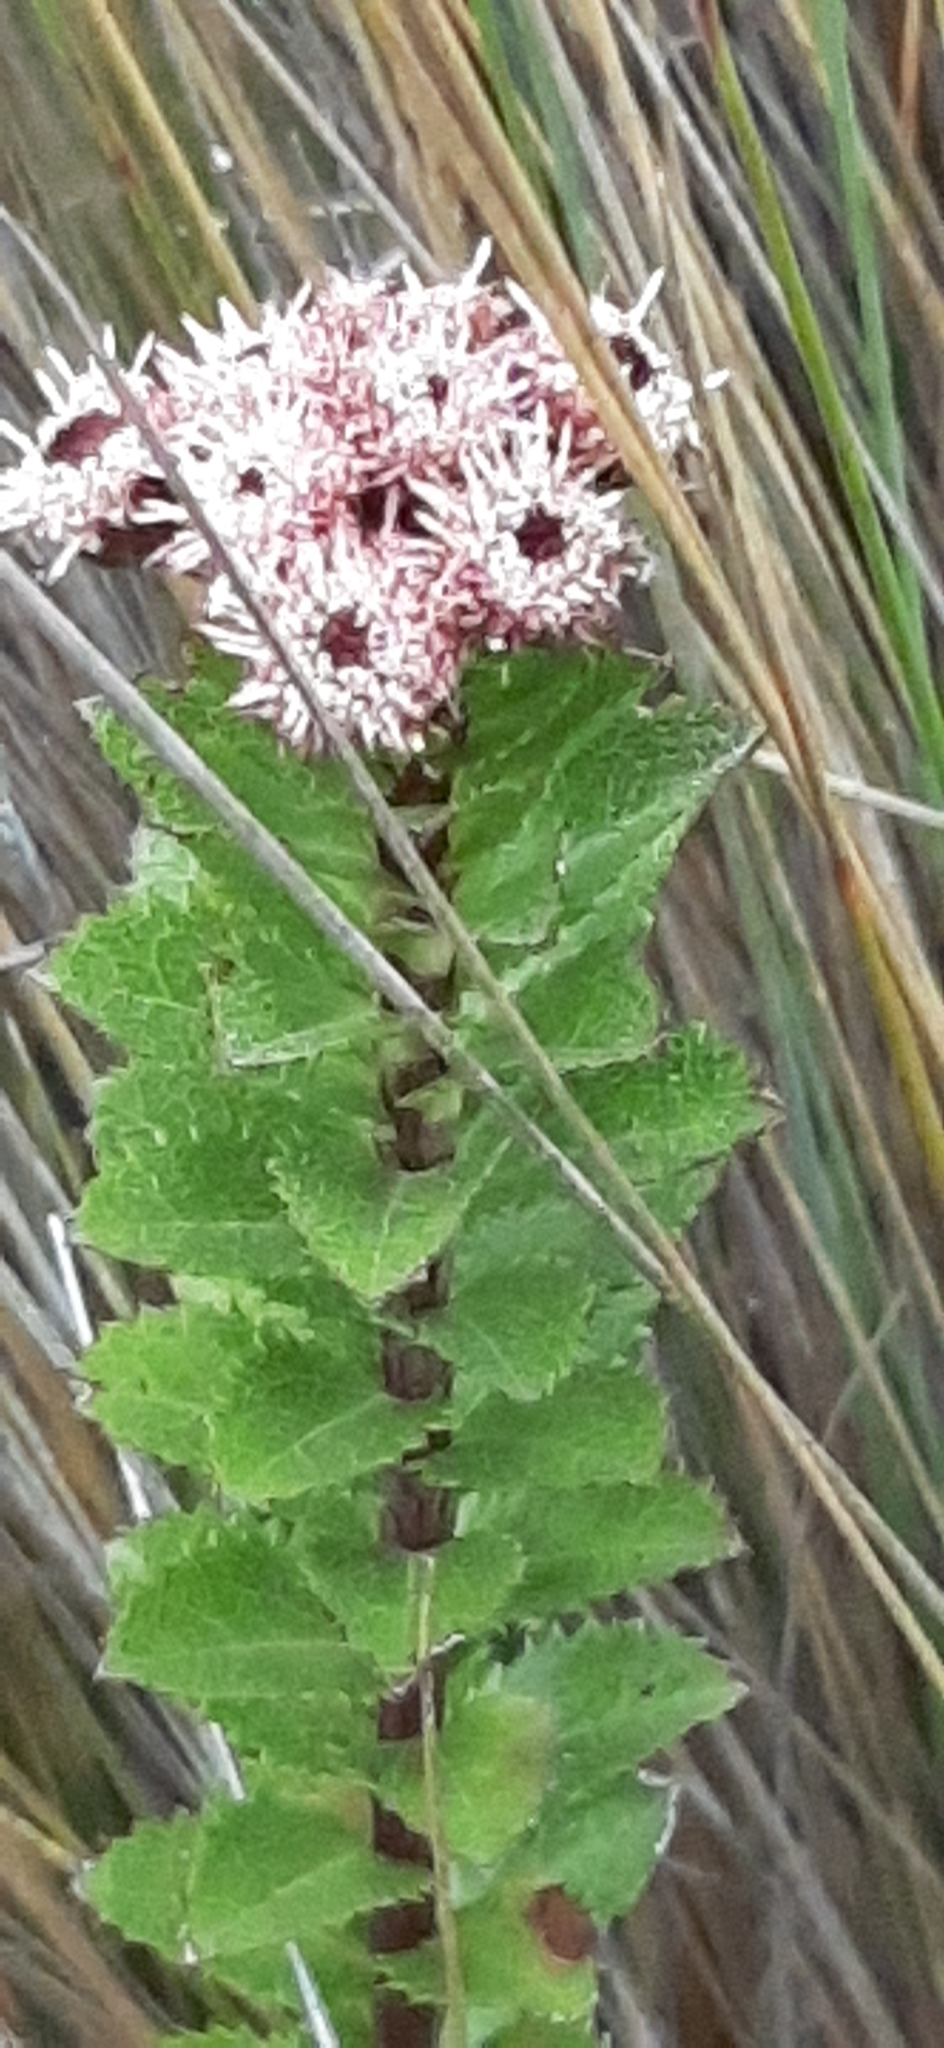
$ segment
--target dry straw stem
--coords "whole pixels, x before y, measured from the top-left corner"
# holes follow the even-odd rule
[[[913,252],[920,258],[920,237],[939,264],[944,254],[944,221],[922,165],[904,145],[900,125],[880,70],[872,61],[869,43],[859,32],[855,21],[850,21],[850,47],[856,58],[856,82],[880,132],[877,152],[869,153],[867,165],[871,194],[880,214],[891,201],[900,235],[887,244],[898,260],[907,261]],[[936,285],[923,269],[923,291],[914,293],[913,312],[921,319],[940,325],[939,295]]]
[[[123,2048],[154,2048],[155,2028],[84,1917],[77,1914],[47,1844],[30,1837],[8,1811],[0,1811],[0,1867],[3,1873],[3,1893],[0,1917],[4,1946],[4,2012],[42,2014],[34,2037],[90,2043],[94,2040],[121,2043]],[[71,1703],[77,1710],[77,1723],[69,1732],[75,1741],[82,1721],[82,1695],[76,1693]],[[68,1686],[72,1675],[60,1665],[54,1676]],[[5,2029],[2,2037],[10,2044],[23,2038]],[[37,1726],[43,1716],[37,1708]]]
[[[252,188],[265,220],[278,223],[280,241],[301,276],[319,276],[324,268],[312,231],[311,222],[270,149],[242,86],[232,56],[233,32],[229,23],[213,19],[214,9],[191,2],[192,26],[175,0],[160,0],[160,10],[167,41],[180,72],[205,103],[215,131],[223,137]]]
[[[733,1723],[720,1722],[704,1734],[705,1747],[760,1825],[772,1867],[771,1876],[788,1875],[810,1939],[833,1971],[868,2033],[870,2048],[904,2048],[902,2037],[883,2000],[873,1973],[868,1969],[845,1922],[821,1878],[807,1846],[797,1836],[785,1813],[786,1802],[765,1781]],[[704,1619],[688,1602],[665,1600],[643,1593],[637,1600],[640,1613],[650,1626],[662,1630],[681,1627],[704,1632]],[[685,1792],[712,1821],[719,1820],[717,1793],[691,1754],[683,1751],[682,1782]],[[752,1673],[735,1654],[731,1663],[756,1698],[766,1687],[761,1674]],[[767,1685],[770,1706],[780,1710],[781,1727],[786,1720],[782,1695]],[[716,1634],[711,1646],[719,1654],[728,1655]]]
[[[944,1911],[944,1877],[938,1865],[921,1848],[895,1801],[893,1775],[890,1780],[888,1805],[882,1805],[862,1767],[861,1753],[856,1751],[858,1768],[852,1768],[785,1696],[780,1673],[776,1682],[743,1652],[705,1607],[673,1585],[656,1595],[637,1596],[641,1612],[660,1612],[669,1626],[690,1631],[704,1641],[710,1652],[725,1659],[750,1696],[769,1713],[780,1735],[789,1737],[811,1758],[873,1825],[892,1851],[904,1859],[917,1888],[929,1903],[937,1925]],[[858,1665],[851,1672],[857,1698],[861,1701],[863,1690]],[[837,1633],[832,1625],[826,1668],[832,1662],[832,1639]],[[714,1729],[703,1732],[701,1740],[711,1745]],[[886,1728],[884,1732],[884,1762],[889,1763]],[[827,1600],[827,1620],[834,1623]]]
[[[454,253],[456,246],[455,223],[443,217],[443,210],[429,203],[437,182],[430,178],[420,155],[414,130],[405,123],[378,58],[349,0],[325,0],[350,50],[367,93],[370,125],[378,129],[386,141],[392,168],[391,191],[396,192],[422,227],[423,243],[416,243],[411,227],[411,243],[397,236],[396,247],[409,254],[413,264],[425,280],[451,275],[464,259],[464,249],[460,249],[457,263]]]
[[[904,0],[899,62],[898,91],[898,108],[903,140],[909,152],[914,154],[918,141],[918,112],[920,88],[921,46],[923,32],[924,0]]]
[[[792,327],[816,398],[852,513],[908,684],[916,727],[925,740],[929,763],[938,759],[941,716],[927,659],[911,563],[908,567],[909,585],[897,569],[884,536],[859,447],[792,244],[777,190],[713,0],[705,7],[706,32],[721,96],[733,127],[789,307]],[[940,1031],[932,1013],[941,1011],[940,999],[916,943],[899,944],[886,900],[851,834],[837,829],[838,819],[825,820],[836,881],[859,946],[900,1085],[937,1192],[944,1190],[944,1132],[927,1062],[942,1075]],[[885,458],[894,471],[897,460],[897,423],[892,420],[885,439],[892,444]],[[841,52],[834,63],[843,81],[846,75]],[[835,31],[835,9],[825,9]],[[874,373],[881,384],[882,364]]]
[[[765,1670],[748,1658],[713,1615],[675,1584],[654,1595],[644,1595],[674,1627],[691,1629],[717,1657],[724,1657],[751,1697],[769,1710],[783,1733],[791,1736],[853,1800],[891,1847],[905,1858],[915,1882],[932,1902],[936,1919],[944,1916],[944,1873],[903,1824],[905,1818],[892,1800],[885,1807],[876,1796],[862,1766],[855,1769],[828,1744],[783,1693],[779,1675],[775,1684]],[[856,1664],[851,1672],[858,1698],[862,1698],[862,1685]],[[885,1759],[893,1785],[893,1765],[885,1732]],[[856,1763],[862,1763],[862,1755],[856,1751]]]
[[[667,78],[665,63],[625,5],[616,5],[621,31],[654,96],[671,159],[671,209],[659,231],[660,259],[669,240],[672,264],[680,269],[688,297],[708,330],[712,357],[732,367],[729,408],[712,407],[706,423],[717,446],[730,408],[738,430],[736,466],[766,477],[775,485],[777,498],[790,515],[790,548],[815,590],[818,614],[829,603],[831,637],[841,644],[850,640],[850,607],[892,688],[900,711],[907,716],[907,704],[884,621],[844,521],[837,519],[833,500],[763,349],[758,345],[736,292],[717,263],[706,259],[705,234],[691,215],[687,181],[676,154],[684,156],[692,182],[708,194],[748,269],[762,287],[775,316],[788,319],[782,292],[739,196],[739,170],[721,126],[692,72],[686,84],[699,113],[699,126]],[[855,717],[841,672],[829,677],[834,695],[842,700],[846,722],[856,724],[857,757],[874,751],[874,738]],[[648,153],[638,145],[646,130],[641,115],[618,132],[626,154],[648,163]],[[885,501],[884,508],[906,548],[917,546],[897,503]],[[779,547],[775,524],[769,515],[761,521],[767,547]],[[828,721],[829,707],[819,690],[812,709]],[[824,758],[830,758],[837,738],[830,724],[829,738],[820,745]],[[927,561],[917,557],[922,578],[936,590]],[[832,564],[833,578],[823,577],[824,564]]]
[[[303,913],[345,951],[396,1009],[412,1018],[466,1084],[493,1102],[518,1136],[551,1165],[577,1200],[606,1222],[634,1266],[693,1318],[716,1347],[737,1386],[751,1398],[844,1539],[933,1686],[944,1696],[944,1663],[878,1556],[880,1550],[943,1626],[944,1595],[852,1481],[762,1376],[696,1278],[681,1252],[656,1222],[597,1134],[571,1101],[555,1072],[553,1101],[575,1135],[584,1140],[607,1195],[522,1112],[492,1075],[458,1045],[449,1029],[295,861],[109,662],[8,557],[0,557],[0,587],[110,706],[162,762],[215,811],[233,837],[289,894]]]
[[[355,150],[347,144],[337,126],[319,108],[312,96],[276,54],[231,0],[211,0],[212,5],[225,19],[259,65],[302,117],[313,134],[350,176],[393,235],[398,245],[411,259],[426,279],[443,274],[443,269],[385,189],[371,175]]]
[[[92,48],[105,58],[163,164],[196,235],[203,256],[220,289],[249,318],[252,314],[255,302],[241,270],[224,242],[220,223],[214,215],[130,45],[105,0],[82,0]]]
[[[862,1329],[855,1305],[840,1271],[824,1249],[811,1214],[777,1153],[771,1150],[768,1161],[786,1207],[846,1337],[854,1373],[871,1392],[881,1412],[889,1434],[939,1542],[944,1543],[944,1503],[930,1475],[881,1362],[881,1332],[870,1339]],[[897,1309],[893,1303],[886,1321],[892,1321]]]
[[[771,1792],[745,1744],[741,1743],[731,1728],[722,1725],[717,1728],[714,1747],[746,1807],[760,1821],[767,1838],[775,1875],[790,1878],[790,1897],[799,1902],[803,1912],[806,1934],[830,1972],[834,1972],[865,2033],[870,2048],[907,2048],[907,2042],[880,1990],[876,1974],[870,1970],[804,1844],[798,1840],[785,1815],[785,1802]]]
[[[442,0],[416,0],[408,19],[384,7],[383,0],[360,0],[361,12],[408,102],[414,121],[425,123],[436,136],[436,146],[503,250],[510,268],[542,309],[593,398],[608,433],[706,604],[752,703],[790,767],[793,787],[824,835],[840,889],[865,962],[894,1063],[934,1185],[944,1191],[944,1131],[927,1068],[928,1059],[944,1080],[944,1004],[899,904],[892,911],[827,787],[821,735],[779,655],[764,655],[680,488],[635,414],[609,347],[592,325],[583,292],[504,135],[469,56]]]
[[[832,794],[844,801],[936,831],[944,830],[944,809],[875,786],[857,777],[840,775],[827,771],[825,775],[826,784]],[[789,778],[791,772],[788,763],[774,750],[761,745],[751,754],[751,765],[782,778]]]
[[[645,114],[626,74],[604,0],[584,0],[580,21],[581,34],[595,66],[595,81],[611,119],[614,132],[626,141],[645,132]],[[636,150],[631,158],[634,177],[637,181],[643,218],[661,259],[667,251],[661,246],[664,232],[665,210],[661,178],[647,150]],[[625,211],[617,195],[617,242],[620,236],[620,222],[628,223]],[[581,98],[579,83],[574,80],[577,95]]]
[[[912,1282],[944,1352],[944,1303],[879,1129],[868,1093],[844,1038],[830,992],[807,941],[795,900],[778,863],[769,825],[752,794],[748,793],[747,808],[756,842],[763,854],[763,878],[768,898],[791,938],[813,1004],[820,1074],[834,1068],[839,1097],[852,1107],[861,1154],[861,1165],[869,1191],[894,1218],[911,1270]]]
[[[61,1011],[41,982],[34,975],[26,973],[17,991],[17,998],[27,1020],[34,1028],[37,1041],[44,1046],[85,1116],[91,1116],[94,1081],[94,1073]],[[18,950],[14,930],[4,914],[0,911],[0,963],[13,963]],[[67,1182],[76,1177],[76,1163],[68,1150],[64,1133],[57,1131],[55,1142],[58,1168],[65,1169]],[[40,949],[41,957],[48,950],[44,942]]]

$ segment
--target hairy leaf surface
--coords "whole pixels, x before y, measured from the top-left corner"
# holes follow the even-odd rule
[[[589,2022],[594,1926],[629,1907],[667,1833],[668,1796],[639,1769],[694,1722],[723,1711],[735,1695],[725,1672],[695,1645],[586,1615],[595,1605],[729,1553],[734,1542],[715,1496],[666,1467],[665,1403],[646,1366],[654,1290],[634,1272],[603,1214],[579,1206],[548,1164],[522,1147],[494,1102],[476,1102],[188,794],[106,719],[102,743],[142,800],[133,884],[105,919],[87,921],[57,960],[62,990],[124,1049],[98,1096],[93,1129],[97,1168],[78,1217],[83,1235],[120,1256],[171,1271],[170,1305],[103,1332],[87,1363],[99,1417],[119,1439],[189,1474],[185,1512],[131,1533],[114,1552],[116,1615],[106,1665],[219,1723],[236,1752],[243,1798],[218,1790],[201,1815],[141,1826],[105,1858],[89,1883],[96,1906],[134,1938],[201,1967],[267,2014],[276,2040],[289,2040],[300,2011],[291,1944],[312,1971],[346,2048],[374,2038],[373,1990],[382,1983],[435,2006],[445,1997],[439,1941],[397,1938],[399,1903],[427,1897],[430,1865],[402,1848],[435,1820],[447,1848],[470,2039],[518,2048],[573,2048]],[[540,650],[481,666],[467,681],[465,730],[408,771],[379,769],[496,974],[661,1222],[681,1231],[715,1182],[725,1151],[760,1124],[742,1060],[699,1027],[666,1035],[640,952],[673,851],[738,746],[714,715],[646,701],[652,670],[620,658]],[[559,1144],[570,1146],[516,1042],[379,849],[337,763],[279,759],[269,736],[225,711],[226,674],[213,663],[162,709],[331,896],[413,976]],[[420,1740],[420,1678],[436,1697],[435,1770]]]

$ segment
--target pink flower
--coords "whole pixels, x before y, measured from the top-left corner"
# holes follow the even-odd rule
[[[332,275],[318,292],[307,288],[283,311],[267,305],[254,328],[223,302],[216,333],[185,320],[191,352],[148,342],[123,382],[256,597],[298,673],[290,675],[163,473],[116,386],[94,360],[78,374],[50,351],[59,382],[41,378],[52,409],[33,442],[6,425],[20,460],[0,474],[0,529],[30,531],[58,548],[58,571],[80,550],[110,561],[141,559],[203,583],[200,629],[213,646],[242,658],[246,676],[231,701],[238,710],[269,721],[298,750],[320,751],[319,701],[357,745],[402,753],[420,747],[431,724],[453,705],[462,664],[478,649],[509,649],[541,639],[600,639],[613,629],[622,586],[647,579],[653,566],[642,534],[625,515],[618,461],[586,394],[544,319],[514,285],[481,282],[486,250],[456,282],[427,287],[407,271],[399,285]],[[691,388],[643,333],[653,287],[633,312],[594,300],[593,315],[610,340],[653,438],[672,456],[697,441]]]

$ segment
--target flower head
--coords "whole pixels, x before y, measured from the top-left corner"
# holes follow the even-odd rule
[[[307,288],[284,310],[267,305],[254,327],[224,302],[215,333],[185,320],[190,350],[146,342],[120,384],[94,361],[77,374],[55,353],[42,383],[51,408],[34,441],[3,426],[20,459],[0,474],[0,529],[31,531],[59,549],[57,569],[81,551],[108,561],[142,559],[201,584],[200,629],[212,644],[243,659],[246,673],[232,703],[248,715],[267,719],[297,749],[322,750],[319,703],[358,746],[409,752],[453,703],[462,664],[478,649],[509,649],[541,639],[600,639],[611,630],[623,585],[646,580],[653,566],[642,534],[624,514],[618,461],[587,394],[544,318],[513,284],[482,282],[483,254],[456,281],[427,287],[407,271],[398,284],[331,275],[318,291]],[[637,407],[658,444],[673,457],[697,440],[691,389],[643,332],[653,289],[631,312],[594,299],[593,318],[610,339]],[[226,557],[264,609],[282,658],[237,590]],[[156,463],[149,436],[155,436],[185,489],[180,495]],[[182,502],[187,493],[201,506],[218,542],[214,547]]]

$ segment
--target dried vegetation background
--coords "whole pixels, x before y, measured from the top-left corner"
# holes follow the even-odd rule
[[[880,1521],[850,1546],[825,1517],[749,1391],[670,1308],[659,1327],[659,1365],[674,1389],[680,1447],[722,1486],[746,1542],[741,1559],[670,1593],[664,1611],[729,1656],[751,1689],[741,1709],[682,1754],[679,1826],[643,1906],[606,1944],[604,2013],[615,2042],[665,2048],[932,2048],[944,2039],[944,1595],[944,1312],[941,1300],[944,768],[941,434],[944,354],[944,8],[925,0],[730,0],[721,23],[708,0],[469,0],[0,0],[0,204],[34,236],[94,321],[111,321],[129,351],[148,327],[175,336],[181,310],[209,320],[220,292],[246,308],[330,264],[372,266],[403,254],[428,278],[461,264],[483,231],[580,353],[589,347],[578,280],[632,295],[664,263],[664,331],[693,369],[728,365],[731,385],[705,408],[706,473],[687,495],[641,458],[635,469],[666,545],[651,627],[686,690],[724,695],[767,734],[762,761],[732,780],[677,864],[655,941],[667,1007],[712,1019],[746,1046],[775,1108],[769,1135],[732,1167],[691,1248],[701,1278],[769,1382],[863,1489]],[[169,2023],[199,2020],[182,1988],[92,1928],[68,1889],[74,1863],[138,1816],[193,1797],[208,1766],[200,1740],[147,1697],[93,1678],[104,1619],[103,1542],[121,1514],[129,1477],[73,1406],[69,1368],[84,1338],[49,1219],[67,1215],[88,1165],[82,1130],[100,1049],[60,1013],[34,969],[42,944],[103,898],[126,861],[129,813],[70,708],[81,688],[23,621],[0,618],[0,1991],[0,2037],[28,2044],[138,2044]],[[177,615],[140,580],[80,569],[58,597],[128,674],[175,666]],[[8,226],[0,228],[0,367],[6,412],[24,423],[39,404],[28,371],[46,342],[77,349],[63,308]],[[78,1274],[92,1316],[128,1312],[138,1282],[85,1258]],[[876,807],[868,788],[930,807],[906,817]]]

